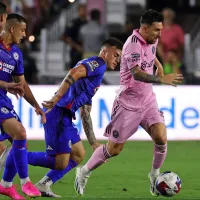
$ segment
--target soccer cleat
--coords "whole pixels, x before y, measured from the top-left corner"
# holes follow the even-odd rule
[[[151,176],[151,173],[148,174],[148,175],[150,182],[150,192],[152,196],[159,196],[159,193],[156,188],[155,185],[156,180],[158,176]]]
[[[3,170],[4,166],[5,168],[5,163],[7,156],[10,151],[11,147],[7,146],[6,147],[3,153],[1,154],[0,159],[0,170]]]
[[[30,181],[28,182],[23,185],[22,186],[22,192],[28,196],[31,197],[37,197],[41,196],[41,193]]]
[[[91,173],[87,175],[83,174],[82,169],[82,167],[77,167],[76,172],[76,176],[74,184],[74,188],[77,194],[82,196],[84,195],[84,191],[89,177]]]
[[[45,185],[40,183],[41,182],[39,182],[35,184],[35,186],[41,193],[43,198],[44,197],[48,197],[57,198],[61,198],[61,196],[54,193],[53,192],[50,187],[50,186]]]
[[[10,197],[11,199],[18,200],[26,200],[25,197],[21,196],[17,191],[14,185],[10,187],[6,188],[4,188],[0,183],[0,194],[3,195]]]

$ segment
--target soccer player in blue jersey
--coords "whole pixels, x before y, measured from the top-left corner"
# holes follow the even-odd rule
[[[81,116],[84,130],[89,142],[94,149],[98,147],[99,145],[96,140],[93,130],[92,121],[90,115],[92,104],[92,98],[99,87],[102,81],[106,68],[115,69],[120,60],[122,47],[123,45],[120,41],[114,38],[110,38],[105,41],[102,46],[99,55],[79,61],[76,66],[70,70],[64,79],[55,95],[48,101],[44,101],[43,105],[47,114],[46,115],[47,121],[44,125],[46,146],[46,152],[28,152],[28,161],[30,165],[46,167],[51,169],[36,185],[36,186],[44,196],[59,197],[51,191],[50,186],[61,178],[73,168],[77,166],[83,159],[85,154],[84,148],[77,130],[72,121],[75,116],[75,112],[81,107]]]
[[[3,131],[7,133],[13,140],[12,148],[7,158],[3,175],[0,186],[0,194],[8,196],[14,199],[26,199],[20,195],[19,195],[12,183],[14,177],[18,173],[22,187],[22,192],[31,197],[42,195],[35,186],[31,182],[28,175],[28,159],[26,147],[26,132],[19,118],[14,110],[11,100],[7,96],[5,88],[0,88],[0,124]],[[25,99],[29,103],[34,107],[37,114],[42,116],[42,122],[45,123],[46,122],[46,118],[44,113],[35,99],[28,85],[25,80],[24,75],[23,61],[22,54],[18,47],[14,44],[19,44],[26,35],[26,20],[21,16],[17,14],[9,14],[3,31],[1,35],[0,48],[0,80],[6,82],[10,82],[13,77],[15,82],[19,82],[23,85],[24,94],[20,93]]]

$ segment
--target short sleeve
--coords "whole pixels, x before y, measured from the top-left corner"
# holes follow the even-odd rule
[[[86,103],[84,103],[88,105],[92,105],[92,99],[91,99]]]
[[[125,62],[126,62],[129,69],[130,69],[138,65],[141,66],[141,47],[138,43],[134,42],[129,43],[125,49],[124,56]]]
[[[87,71],[87,75],[88,77],[91,76],[96,76],[101,75],[103,76],[106,69],[106,67],[105,63],[102,62],[105,62],[100,60],[93,58],[95,59],[85,59],[79,62],[78,64],[80,64],[84,65]]]
[[[24,74],[24,73],[23,58],[22,53],[19,49],[18,51],[13,53],[14,58],[17,62],[17,64],[14,71],[13,70],[12,75],[15,75],[20,76]]]

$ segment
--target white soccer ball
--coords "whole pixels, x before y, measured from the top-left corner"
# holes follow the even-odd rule
[[[175,196],[176,194],[180,192],[181,186],[181,180],[177,174],[170,171],[163,172],[165,173],[160,174],[156,180],[155,185],[157,190],[162,196],[169,197]]]

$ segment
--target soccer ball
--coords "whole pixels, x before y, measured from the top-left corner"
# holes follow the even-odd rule
[[[181,186],[181,180],[178,175],[170,171],[167,171],[159,175],[157,179],[156,178],[155,186],[157,190],[162,196],[169,197],[175,196],[176,194],[180,192]]]

